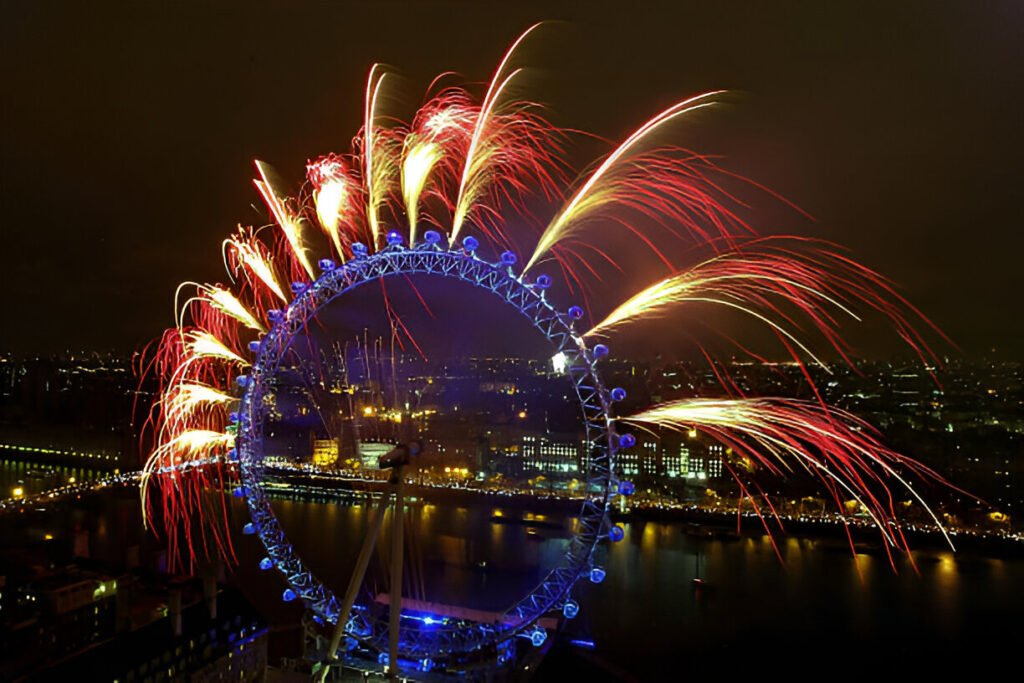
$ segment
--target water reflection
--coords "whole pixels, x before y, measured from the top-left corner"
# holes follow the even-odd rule
[[[109,475],[109,471],[87,469],[82,467],[44,464],[12,460],[0,460],[0,498],[28,496],[64,485],[96,480]],[[16,494],[15,489],[20,489],[22,493]]]
[[[746,657],[775,648],[846,657],[865,648],[930,650],[934,656],[954,642],[1007,640],[1014,631],[1012,620],[1024,610],[1024,560],[986,558],[943,551],[915,551],[914,564],[898,557],[895,572],[886,555],[866,549],[853,557],[841,543],[778,537],[781,564],[769,539],[758,536],[715,541],[689,534],[681,524],[636,521],[624,524],[625,540],[602,550],[597,560],[609,570],[603,584],[578,583],[574,596],[583,607],[569,634],[597,641],[599,655],[643,679],[657,680],[665,663],[687,655],[696,669],[725,655]],[[491,610],[503,610],[533,587],[561,558],[575,521],[569,516],[547,510],[542,524],[502,523],[497,517],[520,518],[524,511],[481,500],[479,504],[454,506],[422,501],[409,505],[407,517],[410,565],[406,594],[439,602]],[[344,590],[372,508],[364,496],[340,505],[275,499],[274,506],[282,525],[308,566],[336,591]],[[16,533],[53,534],[53,543],[71,545],[78,538],[93,557],[123,562],[127,547],[144,543],[136,493],[121,490],[120,494],[22,520],[5,520],[3,542]],[[283,582],[274,572],[261,572],[256,566],[265,553],[255,538],[236,536],[239,565],[230,576],[263,611],[281,624],[296,623],[298,607],[278,601]],[[237,530],[248,517],[240,503],[231,513]],[[383,560],[372,561],[370,575],[382,580]],[[21,473],[20,468],[4,470],[7,477]],[[389,542],[386,533],[380,543],[386,551]]]
[[[720,644],[758,632],[819,640],[830,637],[874,640],[907,636],[938,643],[964,634],[998,630],[998,623],[988,617],[1005,612],[1007,602],[1024,607],[1024,598],[1012,591],[1013,582],[1024,579],[1024,564],[1019,560],[985,560],[941,552],[916,552],[913,564],[904,558],[895,558],[895,572],[886,554],[867,548],[853,556],[844,544],[780,536],[776,541],[780,560],[769,538],[761,536],[716,541],[686,534],[683,525],[638,521],[624,524],[626,539],[601,551],[600,561],[608,568],[608,578],[601,586],[579,583],[577,599],[584,605],[587,628],[613,652],[621,646],[623,658],[634,647],[666,652],[712,642]],[[522,510],[499,508],[483,503],[478,506],[411,505],[408,532],[415,536],[428,600],[484,609],[503,609],[518,598],[561,560],[574,520],[565,515],[547,512],[543,528],[495,520],[522,518]],[[347,580],[349,563],[366,524],[361,508],[339,505],[306,505],[301,513],[292,505],[280,509],[281,522],[304,558],[336,587]],[[320,529],[332,539],[333,547],[325,546],[310,529]]]

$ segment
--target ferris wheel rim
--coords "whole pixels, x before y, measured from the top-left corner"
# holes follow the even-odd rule
[[[444,248],[435,243],[426,242],[411,248],[396,243],[372,254],[362,254],[340,265],[324,262],[322,275],[296,295],[260,342],[255,359],[244,384],[236,443],[243,492],[254,528],[273,566],[283,575],[294,598],[300,598],[323,623],[334,624],[340,617],[337,597],[308,569],[283,532],[264,489],[262,439],[265,412],[262,407],[263,383],[275,373],[286,351],[307,322],[338,297],[366,283],[394,275],[432,275],[462,281],[489,290],[530,320],[557,352],[567,354],[567,368],[583,413],[589,463],[578,525],[561,560],[532,591],[508,608],[495,624],[461,624],[452,628],[402,629],[401,655],[418,659],[468,653],[525,634],[536,633],[538,619],[567,605],[572,588],[593,566],[593,556],[608,529],[608,506],[615,493],[614,459],[618,449],[611,407],[612,399],[601,380],[597,367],[599,357],[573,328],[574,312],[564,313],[555,308],[544,295],[551,278],[541,276],[531,283],[515,273],[507,259],[494,264],[480,259],[472,249]],[[374,649],[386,651],[387,625],[364,609],[353,610],[345,629],[348,635]]]

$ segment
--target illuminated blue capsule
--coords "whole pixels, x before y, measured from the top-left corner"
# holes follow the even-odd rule
[[[478,239],[472,236],[468,236],[463,239],[462,243],[464,248],[468,251],[473,252],[478,249],[479,245]]]
[[[283,321],[285,316],[283,311],[279,309],[271,309],[267,311],[267,317],[270,322],[275,324]]]
[[[382,652],[378,654],[377,662],[384,666],[388,666],[389,662],[389,657],[388,653]]]
[[[235,423],[239,422],[240,417],[238,412],[229,412],[229,421],[234,424]]]
[[[325,272],[331,271],[335,269],[336,265],[334,261],[330,259],[325,258],[318,261],[318,265],[321,270]]]
[[[634,495],[635,489],[635,485],[630,481],[621,481],[618,486],[618,490],[619,494],[626,496]]]
[[[535,286],[540,289],[546,289],[550,287],[552,283],[552,280],[550,276],[545,274],[542,274],[537,277],[535,281]]]
[[[573,619],[578,615],[579,611],[579,604],[572,600],[568,600],[563,606],[563,615],[568,619]]]
[[[253,523],[249,522],[244,525],[242,531],[244,535],[254,535],[256,532],[256,528]]]
[[[593,347],[592,353],[595,359],[599,359],[604,358],[608,356],[610,352],[609,347],[604,344],[598,344]]]
[[[259,563],[259,568],[264,571],[272,569],[274,565],[272,560],[268,557],[264,557]]]
[[[421,671],[427,672],[431,671],[434,665],[433,660],[429,658],[425,658],[420,660],[419,667]]]
[[[249,342],[248,347],[251,353],[258,353],[261,344],[259,340],[254,340]]]
[[[433,230],[427,230],[424,236],[427,243],[432,245],[441,242],[442,236],[439,231]]]
[[[388,233],[386,238],[389,245],[394,246],[401,245],[403,242],[403,236],[397,231],[392,230]]]
[[[314,615],[313,618],[314,622],[318,623],[319,624],[324,624],[324,622],[323,618],[318,615]]]
[[[236,448],[231,448],[227,454],[228,459],[232,461],[237,461],[239,458],[239,456]]]
[[[606,576],[606,572],[603,568],[599,567],[593,567],[590,571],[589,578],[591,582],[595,584],[599,584],[603,582]]]
[[[247,387],[249,381],[249,377],[245,375],[239,375],[236,379],[236,383],[239,387],[243,389]]]
[[[609,539],[613,542],[618,542],[623,540],[625,533],[623,528],[618,525],[614,525],[609,531],[608,535]]]
[[[539,647],[543,645],[547,637],[547,633],[545,629],[536,626],[530,636],[530,641],[535,647]]]
[[[233,496],[237,498],[241,498],[245,496],[247,492],[244,487],[237,487],[232,492]]]
[[[583,317],[584,311],[582,307],[574,305],[568,309],[568,314],[572,319],[577,320]]]
[[[351,246],[353,253],[356,257],[365,257],[368,252],[367,246],[365,244],[358,242],[354,242]]]
[[[282,596],[282,600],[285,602],[290,602],[296,599],[297,595],[293,589],[289,588],[283,591]]]
[[[624,389],[620,387],[616,387],[611,390],[610,394],[613,401],[621,401],[625,399],[628,393]]]
[[[305,283],[300,282],[296,281],[291,283],[290,288],[293,294],[297,296],[301,294],[306,291],[307,287]]]
[[[506,251],[501,254],[501,263],[506,266],[510,266],[514,265],[517,261],[517,257],[515,253],[511,251]]]
[[[634,446],[636,442],[635,436],[627,433],[620,436],[619,439],[619,444],[620,448],[630,448]]]

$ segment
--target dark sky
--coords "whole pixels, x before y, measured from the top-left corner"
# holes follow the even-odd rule
[[[813,226],[780,212],[757,222],[766,232],[796,230],[845,243],[868,264],[887,274],[973,357],[994,348],[1006,357],[1024,358],[1021,189],[1024,172],[1024,5],[1019,2],[674,2],[658,3],[543,2],[187,3],[9,2],[0,8],[0,200],[0,266],[4,307],[0,350],[133,349],[172,322],[173,287],[181,280],[222,280],[219,244],[237,223],[262,223],[251,184],[251,158],[263,158],[298,184],[306,159],[328,151],[345,151],[358,127],[365,74],[374,60],[394,65],[408,78],[409,104],[415,104],[432,74],[455,69],[474,81],[486,80],[507,43],[535,19],[565,20],[546,31],[534,63],[544,62],[535,97],[549,103],[554,121],[617,139],[669,103],[701,90],[726,87],[741,94],[726,112],[689,130],[688,145],[724,155],[728,168],[769,185],[816,216]]]

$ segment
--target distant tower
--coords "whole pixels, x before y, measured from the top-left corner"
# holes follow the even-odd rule
[[[337,439],[338,439],[338,462],[341,463],[347,460],[358,458],[359,454],[359,423],[352,417],[346,417],[340,420]]]

